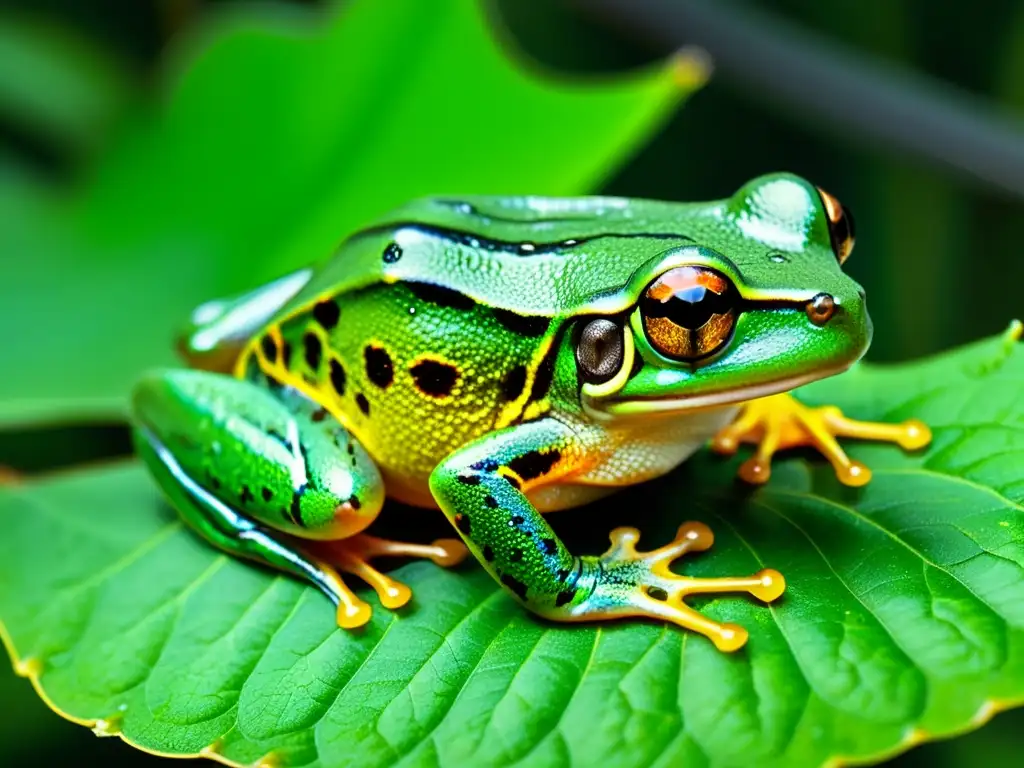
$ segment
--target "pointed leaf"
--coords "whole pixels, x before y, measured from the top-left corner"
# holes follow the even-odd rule
[[[171,362],[173,334],[199,302],[240,290],[329,256],[339,240],[371,219],[412,198],[431,194],[488,193],[579,194],[587,191],[622,163],[705,76],[698,61],[682,57],[650,70],[588,82],[560,80],[512,58],[496,40],[479,3],[352,0],[321,15],[286,13],[277,5],[225,14],[169,62],[172,84],[165,106],[137,115],[76,197],[24,210],[24,200],[6,201],[0,188],[0,253],[17,255],[0,262],[0,322],[20,330],[6,339],[5,356],[19,361],[0,381],[0,422],[120,414],[122,398],[142,368]]]

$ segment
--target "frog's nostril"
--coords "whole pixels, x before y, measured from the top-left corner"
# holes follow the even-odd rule
[[[826,293],[819,293],[808,302],[805,309],[808,317],[813,324],[821,326],[827,323],[833,315],[835,310],[835,302],[832,296]]]

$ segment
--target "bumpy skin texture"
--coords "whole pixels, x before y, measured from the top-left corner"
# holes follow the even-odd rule
[[[344,294],[284,320],[270,336],[274,343],[254,346],[251,351],[264,369],[286,381],[297,377],[365,443],[386,475],[394,480],[396,494],[425,505],[432,505],[424,485],[432,470],[455,448],[487,432],[523,419],[526,410],[533,416],[550,410],[554,330],[548,317],[526,319],[469,301],[461,294],[426,282],[381,284]],[[486,342],[466,344],[473,337]]]
[[[673,574],[667,564],[684,552],[710,547],[711,533],[700,525],[684,525],[676,541],[652,553],[636,553],[634,530],[613,531],[613,547],[601,557],[573,555],[551,530],[540,512],[577,504],[668,471],[729,423],[741,401],[776,393],[845,368],[865,352],[871,333],[860,288],[840,268],[852,245],[852,227],[839,203],[796,176],[778,174],[753,181],[728,200],[693,205],[622,199],[471,198],[414,202],[345,242],[334,259],[243,296],[199,309],[184,350],[194,366],[235,374],[163,372],[140,382],[135,401],[141,448],[176,507],[217,545],[251,558],[253,546],[236,542],[249,523],[287,550],[274,530],[307,539],[340,540],[344,557],[366,563],[346,545],[378,512],[384,493],[411,503],[442,508],[472,553],[515,597],[539,614],[567,621],[640,614],[658,616],[705,633],[726,651],[743,645],[743,630],[706,621],[681,602],[688,593],[741,590],[771,600],[783,591],[782,577],[770,570],[751,577],[698,581]],[[325,589],[357,621],[366,615],[333,577]],[[209,497],[242,513],[234,533],[209,535],[210,519],[220,531],[232,528],[227,516]],[[330,566],[295,546],[298,574]],[[725,449],[755,432],[762,419],[750,416]],[[812,436],[835,462],[846,456]],[[436,560],[451,563],[458,555],[450,545]]]

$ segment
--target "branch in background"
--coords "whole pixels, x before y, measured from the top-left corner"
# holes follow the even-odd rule
[[[955,87],[856,52],[833,41],[745,5],[719,0],[576,0],[579,8],[618,28],[626,29],[671,51],[685,45],[697,45],[707,50],[714,62],[716,74],[785,108],[806,112],[864,143],[880,143],[890,150],[916,156],[975,178],[1024,199],[1024,125],[995,111],[990,104]]]

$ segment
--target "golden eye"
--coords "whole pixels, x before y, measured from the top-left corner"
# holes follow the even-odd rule
[[[818,187],[828,221],[830,237],[833,250],[840,264],[844,263],[852,252],[855,241],[855,225],[852,213],[835,198],[824,190]]]
[[[663,355],[676,359],[693,361],[714,353],[729,340],[735,324],[737,299],[734,287],[727,278],[712,269],[696,266],[677,267],[666,272],[648,286],[641,304],[641,314],[645,332],[653,347]]]

